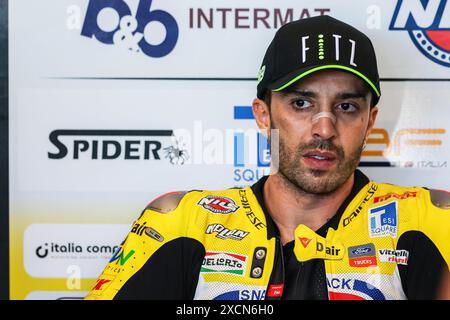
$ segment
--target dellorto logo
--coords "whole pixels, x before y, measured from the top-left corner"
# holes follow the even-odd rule
[[[234,275],[243,276],[245,273],[247,262],[247,256],[235,253],[225,252],[211,252],[206,252],[202,265],[201,269],[201,273],[219,273],[230,274]]]

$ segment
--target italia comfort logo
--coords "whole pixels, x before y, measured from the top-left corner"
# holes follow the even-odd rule
[[[97,278],[109,260],[115,261],[119,264],[123,265],[133,254],[128,251],[118,250],[120,239],[123,239],[129,230],[130,225],[114,224],[31,224],[25,231],[23,244],[24,266],[27,273],[31,276],[37,278],[66,278],[69,271],[75,267],[79,270],[81,277],[86,278]]]
[[[172,52],[176,45],[178,39],[179,31],[178,25],[175,19],[169,12],[162,10],[152,10],[152,0],[139,0],[135,11],[134,8],[137,1],[126,0],[90,0],[87,9],[81,33],[81,35],[90,38],[95,39],[103,44],[119,46],[136,53],[142,52],[149,57],[156,58],[164,57]],[[156,43],[152,38],[152,26],[156,23],[162,25],[165,31],[165,36],[160,43]],[[164,4],[164,0],[159,2]]]
[[[389,29],[397,31],[407,31],[412,41],[419,51],[431,60],[443,66],[450,67],[450,1],[446,0],[398,0],[390,25]]]

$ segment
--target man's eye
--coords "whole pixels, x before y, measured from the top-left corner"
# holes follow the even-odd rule
[[[311,103],[309,101],[298,99],[300,100],[295,100],[293,103],[294,107],[299,109],[303,109],[307,108],[311,106]]]
[[[348,112],[349,113],[357,111],[357,107],[355,106],[351,103],[342,103],[337,106],[337,107],[344,112]]]

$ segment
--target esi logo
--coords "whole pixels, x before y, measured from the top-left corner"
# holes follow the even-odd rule
[[[397,5],[392,18],[389,29],[399,31],[407,31],[414,45],[428,58],[433,61],[446,67],[450,67],[450,1],[446,0],[398,0]]]
[[[371,238],[387,236],[396,237],[397,233],[397,224],[398,218],[397,201],[394,201],[387,204],[369,209],[369,234]]]
[[[83,25],[81,35],[90,38],[94,38],[105,44],[115,44],[133,52],[142,52],[148,56],[154,58],[159,58],[168,55],[174,48],[177,42],[179,33],[178,25],[174,17],[166,11],[160,10],[151,10],[153,0],[139,0],[136,12],[132,12],[131,6],[125,0],[90,0],[88,6]],[[154,44],[150,38],[150,31],[153,23],[159,23],[165,28],[165,37],[160,43]]]
[[[234,181],[249,183],[255,182],[265,175],[269,175],[270,161],[270,148],[268,140],[264,135],[259,132],[255,132],[254,136],[250,137],[244,133],[238,132],[234,134]],[[253,120],[254,118],[251,106],[234,106],[234,120]],[[253,157],[256,161],[250,161]],[[252,141],[257,143],[249,143]]]

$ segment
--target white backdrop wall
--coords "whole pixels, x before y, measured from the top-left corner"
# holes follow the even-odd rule
[[[10,293],[12,299],[71,299],[83,297],[146,204],[156,196],[169,191],[207,188],[218,189],[251,184],[268,172],[265,143],[258,144],[256,126],[249,113],[249,107],[256,92],[256,75],[266,48],[278,28],[289,20],[324,14],[328,14],[356,26],[372,39],[378,56],[382,93],[378,120],[362,160],[361,169],[375,181],[450,189],[448,120],[450,116],[450,1],[442,0],[364,0],[356,1],[344,0],[210,1],[144,0],[15,0],[9,2],[10,148]]]

